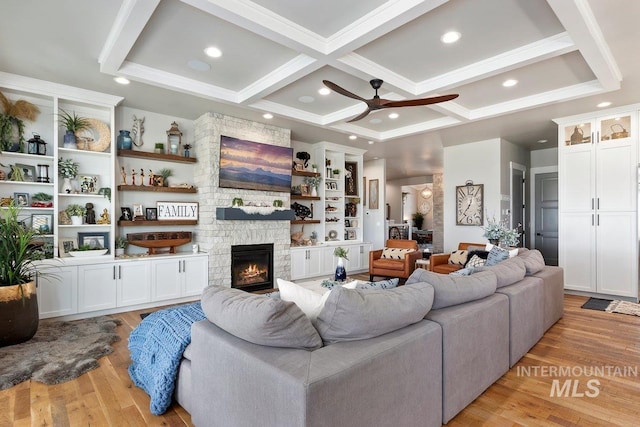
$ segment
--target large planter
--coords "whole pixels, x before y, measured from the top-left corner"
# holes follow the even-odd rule
[[[35,282],[32,281],[26,284],[10,286],[0,286],[0,347],[18,344],[27,341],[33,337],[37,331],[39,320],[38,306]]]

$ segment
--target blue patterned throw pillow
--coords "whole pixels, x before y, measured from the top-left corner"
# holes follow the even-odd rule
[[[391,279],[383,280],[375,282],[367,282],[359,283],[356,287],[356,289],[388,289],[397,287],[399,280],[398,278],[393,278]]]
[[[500,248],[495,245],[489,252],[487,259],[484,265],[487,266],[492,266],[497,264],[500,262],[505,260],[509,258],[509,251]]]

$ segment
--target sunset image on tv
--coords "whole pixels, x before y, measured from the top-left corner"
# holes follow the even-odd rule
[[[292,161],[292,148],[264,144],[221,135],[220,150],[219,187],[281,192],[290,193]]]

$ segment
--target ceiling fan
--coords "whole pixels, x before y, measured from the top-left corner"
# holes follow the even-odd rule
[[[335,92],[348,97],[365,102],[367,104],[367,108],[363,113],[348,121],[353,122],[360,120],[368,115],[372,111],[389,108],[428,105],[448,101],[457,98],[459,94],[453,94],[433,97],[399,101],[394,101],[380,98],[378,94],[378,89],[383,85],[383,80],[379,79],[371,79],[370,83],[375,92],[373,99],[365,99],[347,90],[328,80],[323,80],[323,84]]]

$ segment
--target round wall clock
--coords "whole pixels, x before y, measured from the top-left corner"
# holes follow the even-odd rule
[[[483,222],[484,203],[483,196],[483,184],[468,184],[461,186],[456,186],[456,225],[482,226]]]

